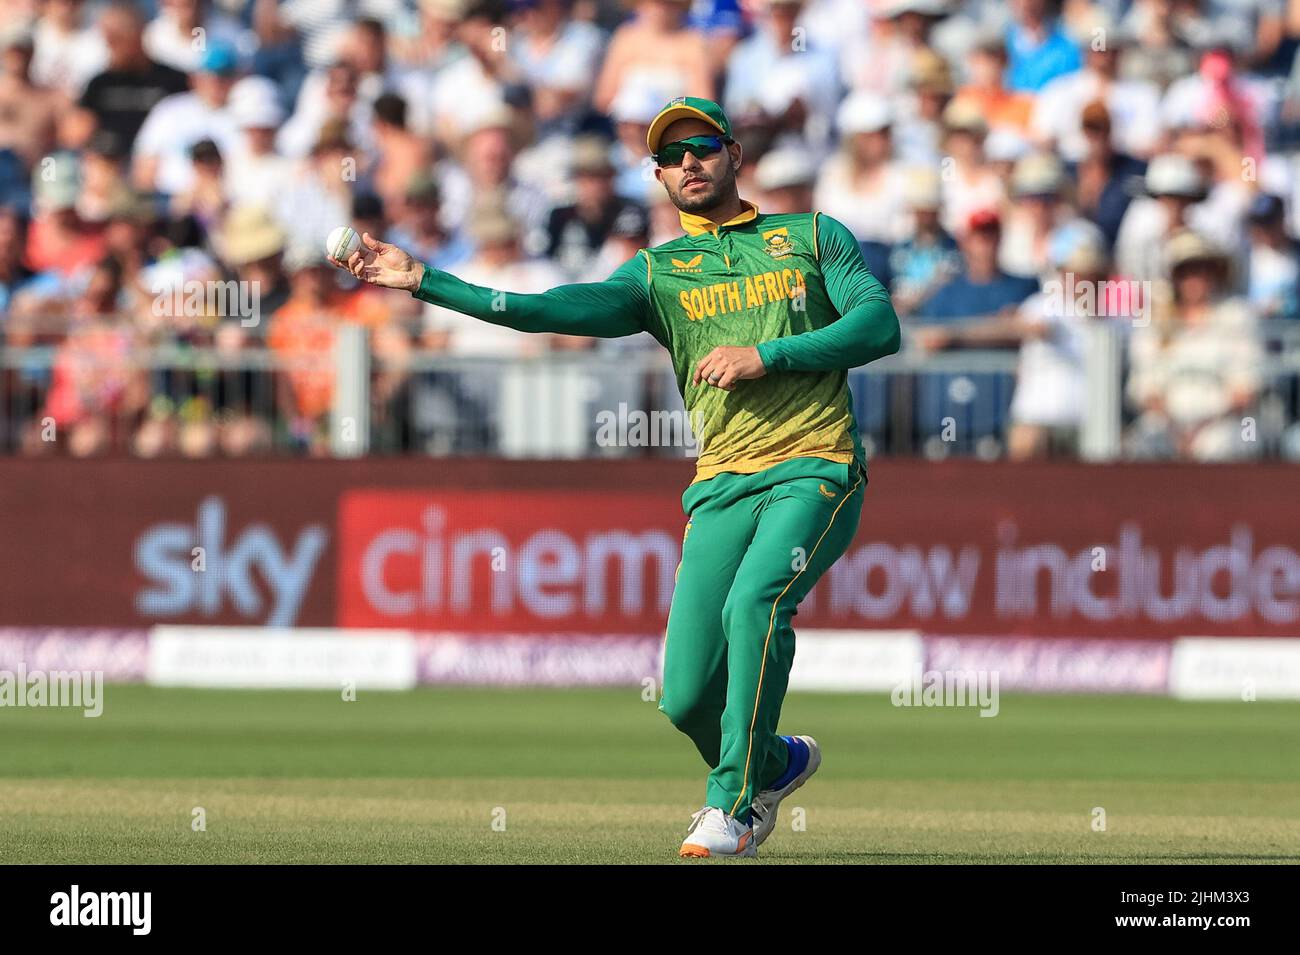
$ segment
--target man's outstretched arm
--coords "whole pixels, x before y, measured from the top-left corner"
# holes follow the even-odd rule
[[[344,263],[332,258],[332,262],[371,284],[410,291],[417,299],[456,311],[487,322],[525,332],[614,338],[649,330],[648,316],[650,303],[644,258],[639,254],[622,265],[605,282],[564,285],[539,294],[510,293],[468,283],[450,274],[425,266],[397,247],[364,234],[361,248]]]
[[[843,224],[825,215],[819,215],[818,243],[823,276],[830,299],[841,315],[839,319],[818,330],[771,340],[758,346],[759,355],[768,370],[822,371],[854,368],[897,352],[901,343],[900,325],[887,291],[866,266],[855,238]]]

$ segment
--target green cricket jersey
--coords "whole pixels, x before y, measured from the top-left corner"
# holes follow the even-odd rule
[[[866,268],[857,241],[839,221],[818,213],[767,215],[746,201],[744,212],[721,226],[689,213],[680,213],[685,236],[639,252],[603,282],[568,285],[533,295],[496,292],[426,267],[416,297],[492,323],[526,331],[616,338],[646,331],[668,349],[699,446],[696,482],[723,472],[754,473],[795,457],[814,457],[840,463],[865,462],[851,406],[846,371],[899,350],[900,326],[884,286]],[[691,379],[696,364],[717,346],[755,346],[769,373],[760,379],[742,381],[730,392]]]

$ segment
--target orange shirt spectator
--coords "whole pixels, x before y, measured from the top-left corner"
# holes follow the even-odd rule
[[[337,326],[341,323],[358,324],[374,332],[386,323],[389,311],[380,297],[362,292],[330,291],[321,298],[298,294],[295,288],[295,295],[274,314],[267,341],[270,348],[285,359],[289,365],[287,376],[294,403],[294,412],[302,418],[314,421],[324,416],[331,408],[334,385],[333,352]]]

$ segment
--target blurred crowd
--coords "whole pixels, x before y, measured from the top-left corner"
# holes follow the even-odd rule
[[[674,95],[708,96],[724,104],[746,153],[740,192],[767,212],[824,211],[853,230],[872,269],[891,289],[911,347],[929,353],[992,348],[1019,355],[1009,393],[982,425],[1002,451],[1019,458],[1075,452],[1087,408],[1090,328],[1100,321],[1120,325],[1126,456],[1228,461],[1260,454],[1256,424],[1265,398],[1293,420],[1296,395],[1268,372],[1300,310],[1300,0],[625,0],[0,0],[0,336],[4,353],[0,447],[11,453],[245,455],[285,447],[326,454],[336,332],[346,323],[366,328],[378,366],[371,399],[375,430],[392,449],[454,450],[468,439],[437,433],[449,418],[490,421],[492,394],[452,376],[409,372],[410,356],[425,353],[509,359],[559,351],[648,349],[654,343],[525,336],[382,290],[360,287],[324,260],[324,236],[338,224],[370,232],[470,281],[520,293],[604,277],[639,249],[681,234],[643,146],[650,118]],[[971,395],[999,394],[998,373],[919,375],[916,421],[937,434]],[[242,357],[227,365],[188,361],[196,353]]]

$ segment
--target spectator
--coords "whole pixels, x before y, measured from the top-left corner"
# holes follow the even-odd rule
[[[249,76],[238,81],[230,91],[229,112],[240,137],[239,141],[224,158],[226,196],[231,205],[248,205],[271,206],[290,186],[293,175],[293,162],[276,151],[276,132],[285,117],[285,112],[278,100],[275,86],[263,77]]]
[[[100,261],[105,249],[102,230],[87,223],[80,217],[76,209],[80,188],[80,167],[70,153],[61,153],[51,157],[52,163],[36,168],[33,178],[34,206],[35,212],[28,238],[26,263],[33,271],[54,273],[66,280],[72,279],[80,270]]]
[[[904,172],[893,157],[890,131],[894,119],[887,105],[876,95],[859,92],[845,100],[837,113],[837,123],[842,139],[841,150],[823,166],[815,191],[815,207],[845,224],[859,241],[872,241],[889,244],[904,238],[906,227],[903,204]]]
[[[108,130],[99,130],[91,138],[81,153],[79,193],[77,200],[77,210],[84,222],[101,223],[107,219],[110,209],[124,192],[131,192],[128,177],[128,157],[117,135]]]
[[[1008,438],[1008,454],[1014,461],[1075,452],[1086,406],[1085,351],[1085,323],[1107,313],[1106,286],[1108,270],[1104,238],[1095,227],[1082,227],[1076,224],[1056,230],[1052,237],[1050,259],[1054,274],[1041,291],[1027,299],[1016,314],[1011,331],[1021,341],[1016,386],[1010,410],[1012,424]]]
[[[512,45],[519,63],[521,79],[532,90],[532,109],[539,125],[539,136],[558,124],[575,121],[585,107],[587,94],[595,82],[602,58],[604,38],[602,31],[593,24],[573,17],[574,0],[519,0],[513,30]]]
[[[148,393],[143,374],[128,360],[133,341],[132,329],[119,312],[121,269],[110,259],[94,265],[84,291],[74,303],[68,335],[59,346],[52,366],[52,383],[44,403],[23,443],[27,453],[40,453],[50,449],[41,434],[43,421],[50,420],[60,441],[72,456],[83,457],[103,454],[119,441],[134,415],[142,409]]]
[[[398,216],[393,229],[393,243],[407,250],[434,268],[450,270],[466,260],[473,253],[472,245],[462,235],[450,233],[443,223],[439,190],[436,181],[426,174],[420,174],[408,184],[403,199],[398,205]]]
[[[1228,294],[1230,257],[1199,234],[1184,230],[1171,238],[1166,251],[1169,286],[1155,301],[1150,325],[1136,328],[1131,339],[1128,395],[1139,414],[1126,435],[1128,454],[1141,458],[1183,458],[1200,461],[1222,461],[1254,456],[1259,446],[1241,420],[1255,404],[1261,384],[1262,351],[1254,318],[1245,302]]]
[[[1075,43],[1065,31],[1056,16],[1055,0],[1014,0],[1012,7],[1014,21],[1008,29],[1006,41],[1008,56],[1007,86],[1014,91],[1039,92],[1053,79],[1077,71],[1082,65],[1081,55]]]
[[[0,149],[11,149],[29,165],[34,164],[55,147],[56,118],[66,108],[64,95],[33,82],[31,72],[33,53],[33,39],[30,33],[24,31],[10,34],[0,42],[0,118]]]
[[[1196,58],[1193,47],[1204,42],[1208,26],[1201,14],[1200,4],[1179,2],[1175,0],[1134,0],[1123,18],[1118,32],[1130,41],[1121,57],[1121,75],[1152,82],[1163,91],[1174,80],[1195,68]]]
[[[798,42],[797,22],[805,0],[762,0],[757,29],[733,49],[726,68],[724,107],[735,125],[762,130],[765,138],[781,141],[787,139],[823,153],[830,151],[833,131],[829,122],[840,100],[841,90],[834,57],[817,47]]]
[[[277,0],[252,0],[250,13],[246,7],[245,19],[251,18],[252,36],[245,35],[246,41],[256,44],[251,56],[250,69],[254,74],[265,77],[276,86],[280,105],[286,108],[296,101],[307,71],[304,55],[304,46],[298,34],[288,23],[284,15],[285,11],[297,5],[292,0],[282,3]]]
[[[184,73],[194,73],[202,67],[204,51],[215,45],[227,46],[233,49],[239,45],[242,31],[238,23],[224,13],[212,10],[212,0],[159,0],[159,13],[144,29],[142,41],[145,52],[153,61]],[[203,42],[195,43],[200,36]]]
[[[215,227],[222,217],[228,204],[224,158],[216,144],[211,139],[204,139],[193,145],[189,152],[192,171],[192,183],[186,190],[172,197],[172,215],[177,218],[188,216],[193,218],[205,232]]]
[[[748,31],[750,12],[748,0],[694,0],[691,5],[688,21],[689,26],[704,36],[711,50],[716,51],[717,60],[722,63],[728,60],[737,43]]]
[[[1103,13],[1089,26],[1092,32],[1083,69],[1062,76],[1048,83],[1036,98],[1033,107],[1033,131],[1040,145],[1056,149],[1066,162],[1080,162],[1094,145],[1085,126],[1085,108],[1096,102],[1105,110],[1110,133],[1116,138],[1115,147],[1119,152],[1144,159],[1150,157],[1158,145],[1163,129],[1160,111],[1160,88],[1149,80],[1121,78],[1119,71],[1126,38]]]
[[[593,257],[605,243],[616,220],[633,203],[616,195],[613,188],[614,167],[610,159],[610,144],[602,138],[586,137],[575,142],[570,168],[570,173],[575,189],[575,202],[552,209],[547,222],[545,255],[570,276],[575,277],[588,268]]]
[[[685,20],[690,4],[685,0],[636,0],[636,18],[619,26],[612,35],[593,93],[593,107],[602,112],[608,112],[616,98],[627,88],[641,89],[653,94],[661,104],[676,96],[713,97],[715,92],[711,53],[702,34],[691,28]]]
[[[664,190],[658,189],[651,194],[650,205],[650,246],[658,245],[679,237],[683,234],[680,216]]]
[[[191,77],[192,91],[173,95],[161,101],[151,110],[136,139],[134,149],[133,178],[138,189],[173,195],[185,192],[195,183],[195,173],[191,159],[191,149],[202,140],[210,140],[221,154],[229,154],[239,147],[239,131],[227,102],[237,77],[237,54],[233,47],[214,43],[209,45],[201,60],[199,69]]]
[[[892,132],[895,154],[906,167],[923,166],[937,167],[942,160],[943,114],[953,95],[953,85],[951,71],[943,58],[931,50],[919,50],[912,61],[910,97],[903,97],[904,106],[896,120]]]
[[[625,198],[640,202],[652,201],[654,195],[662,192],[653,175],[653,161],[646,153],[645,145],[650,124],[663,104],[655,97],[655,92],[628,86],[615,100],[611,107],[611,118],[614,122],[617,141],[615,162],[619,170],[616,180],[616,192]]]
[[[503,111],[509,100],[508,91],[523,89],[523,80],[517,64],[509,54],[503,5],[497,0],[475,0],[466,9],[457,29],[457,39],[468,54],[449,64],[436,75],[429,95],[433,132],[440,144],[451,150],[474,129]]]
[[[946,108],[943,118],[945,131],[944,144],[946,152],[941,173],[943,185],[943,200],[942,221],[945,229],[956,236],[962,231],[975,213],[1001,207],[1005,196],[1004,184],[994,169],[987,165],[984,150],[987,125],[981,113],[973,105],[953,102]]]
[[[1168,153],[1154,157],[1146,172],[1144,182],[1146,195],[1135,199],[1129,206],[1121,222],[1116,244],[1116,266],[1125,277],[1146,281],[1163,277],[1165,262],[1163,249],[1168,238],[1188,227],[1192,221],[1191,212],[1194,206],[1204,200],[1208,192],[1203,175],[1192,160],[1180,154]]]
[[[440,74],[451,65],[470,55],[456,36],[467,6],[466,0],[419,0],[419,34],[411,38],[394,37],[394,55],[404,69],[403,77],[397,88],[407,102],[410,129],[423,137],[433,137],[437,131],[433,102],[428,94]]]
[[[357,16],[368,9],[373,10],[377,4],[369,0],[255,0],[257,7],[256,19],[267,24],[267,33],[294,36],[296,43],[301,45],[304,64],[311,69],[318,70],[336,61]]]
[[[342,121],[324,126],[309,158],[302,163],[289,188],[278,197],[275,214],[289,237],[289,244],[301,247],[324,248],[325,239],[334,227],[348,219],[354,183],[359,181],[353,144],[348,138]]]
[[[104,233],[107,254],[115,262],[121,273],[122,299],[128,315],[138,315],[150,308],[152,295],[146,270],[153,260],[154,240],[159,224],[158,210],[150,199],[127,190],[121,190],[108,210]]]
[[[376,149],[376,159],[373,181],[375,190],[387,204],[396,205],[401,199],[408,184],[431,166],[433,158],[432,146],[428,140],[413,133],[408,129],[406,102],[396,94],[384,93],[374,103],[373,136]]]
[[[1038,287],[1036,279],[1009,275],[998,269],[997,256],[1001,233],[998,215],[990,209],[973,214],[959,242],[963,261],[961,271],[915,309],[914,321],[920,326],[913,337],[917,345],[926,351],[965,347],[1010,348],[1020,343],[1013,314]],[[923,373],[917,378],[915,418],[921,434],[930,436],[923,446],[926,456],[942,456],[952,449],[941,436],[943,429],[960,415],[971,449],[985,455],[996,454],[1000,446],[998,438],[1007,428],[1008,401],[1014,382],[1010,375],[990,372],[960,373]]]
[[[1038,276],[1046,274],[1050,269],[1048,250],[1051,237],[1059,227],[1075,216],[1065,197],[1067,183],[1064,168],[1058,159],[1050,153],[1036,153],[1020,160],[1015,166],[1010,180],[1011,202],[999,255],[1002,268],[1009,273]]]
[[[1166,92],[1161,107],[1162,120],[1168,128],[1198,127],[1226,131],[1243,153],[1258,162],[1263,156],[1263,133],[1260,120],[1263,107],[1252,90],[1244,84],[1236,71],[1233,52],[1227,45],[1217,45],[1203,53],[1197,72],[1177,79]]]
[[[998,252],[1001,236],[1001,222],[996,212],[987,210],[973,213],[958,241],[962,257],[962,270],[918,307],[915,313],[918,322],[937,325],[968,319],[1004,314],[1018,307],[1026,298],[1037,290],[1038,284],[1034,278],[1007,274],[998,267]],[[921,344],[931,348],[948,347],[953,341],[951,330],[928,327],[920,338]]]
[[[968,82],[958,92],[954,101],[973,108],[983,117],[989,127],[1007,129],[1022,135],[1028,132],[1036,98],[1029,93],[1009,89],[1006,84],[1008,73],[1008,55],[1005,40],[999,35],[985,35],[973,48],[968,58]]]
[[[84,25],[85,6],[82,0],[44,0],[33,34],[34,51],[31,72],[33,82],[43,87],[57,90],[73,101],[80,97],[89,79],[104,69],[108,62],[108,53],[104,38],[98,31]]]
[[[940,225],[941,190],[939,176],[932,169],[916,169],[909,174],[904,196],[913,222],[912,235],[895,247],[890,258],[892,300],[900,316],[912,313],[938,289],[956,275],[961,267],[961,259],[956,241]]]
[[[563,283],[565,278],[551,263],[525,256],[522,244],[523,228],[508,214],[509,204],[505,195],[489,193],[479,198],[469,224],[469,233],[476,250],[472,258],[451,271],[466,282],[484,285],[507,292],[537,293]],[[425,344],[456,355],[511,357],[540,354],[551,343],[559,343],[563,336],[528,335],[515,330],[478,321],[441,307],[425,306]],[[570,339],[570,343],[586,346],[588,341]]]
[[[288,301],[273,314],[266,343],[288,367],[279,381],[278,402],[293,441],[314,456],[329,453],[329,413],[333,399],[334,385],[333,352],[337,326],[344,322],[359,324],[372,330],[382,328],[388,315],[377,297],[344,292],[335,284],[335,272],[326,260],[323,245],[292,247],[286,260],[291,292]]]
[[[349,25],[340,31],[332,60],[328,64],[314,70],[305,79],[294,105],[295,131],[287,136],[281,146],[291,155],[301,155],[319,133],[321,126],[331,120],[349,120],[352,138],[368,151],[371,147],[370,130],[373,106],[384,93],[398,94],[407,104],[416,103],[415,111],[427,111],[428,78],[389,61],[387,30],[379,20],[366,18]]]
[[[220,229],[213,236],[215,247],[224,266],[236,275],[237,280],[256,291],[258,310],[252,321],[226,321],[234,327],[227,335],[226,342],[235,347],[246,338],[261,340],[267,333],[271,319],[288,300],[290,293],[288,278],[283,266],[283,257],[287,240],[285,232],[267,208],[253,205],[233,207],[227,214]]]
[[[333,64],[324,71],[320,95],[312,95],[306,84],[293,113],[286,124],[277,132],[276,147],[285,156],[296,159],[310,154],[325,129],[342,130],[350,143],[358,144],[363,150],[370,137],[371,109],[359,96],[358,74],[350,64],[341,61]]]
[[[840,66],[845,83],[851,90],[891,100],[905,89],[912,63],[917,52],[930,46],[930,34],[935,24],[948,14],[947,0],[885,0],[873,12],[874,20],[862,30],[851,33],[841,46]]]
[[[446,170],[442,180],[445,220],[452,229],[467,229],[470,208],[482,197],[503,194],[506,198],[508,215],[520,224],[527,250],[531,253],[539,253],[544,246],[543,228],[550,203],[546,195],[535,186],[522,180],[517,173],[514,161],[518,153],[518,134],[514,118],[508,110],[502,109],[480,117],[466,133],[459,150],[456,163]]]
[[[807,211],[816,207],[812,190],[816,179],[815,161],[811,153],[798,147],[786,147],[767,153],[758,163],[755,171],[754,185],[761,197],[759,203],[764,212],[778,214],[790,214]]]
[[[78,110],[71,115],[62,134],[62,140],[75,148],[85,144],[97,129],[106,129],[118,135],[126,149],[130,150],[148,115],[157,104],[170,95],[184,93],[188,85],[185,74],[152,61],[144,51],[142,43],[143,18],[136,6],[128,0],[114,0],[100,15],[99,26],[107,51],[107,67],[89,80],[78,102]]]
[[[1105,104],[1098,99],[1084,107],[1081,118],[1081,127],[1085,142],[1083,157],[1074,167],[1075,198],[1079,213],[1100,228],[1109,246],[1113,246],[1117,239],[1122,221],[1132,199],[1135,186],[1147,169],[1145,163],[1125,154],[1116,152],[1112,144],[1112,127],[1110,114]]]
[[[1297,301],[1298,284],[1300,280],[1296,245],[1285,233],[1283,203],[1278,197],[1262,193],[1256,196],[1249,213],[1249,244],[1246,257],[1248,272],[1246,286],[1249,304],[1259,318],[1265,320],[1300,318],[1300,305]]]
[[[649,247],[649,213],[644,207],[636,204],[625,205],[613,222],[603,243],[580,281],[604,281],[619,267],[638,254],[640,250]],[[651,345],[655,344],[647,333],[643,336],[635,336]],[[622,339],[606,340],[605,344],[612,345]]]
[[[12,207],[0,207],[0,341],[3,341],[3,323],[10,310],[10,304],[32,277],[34,272],[22,262],[26,244],[27,222],[20,211]]]

